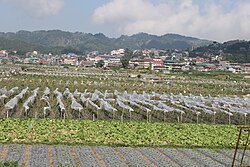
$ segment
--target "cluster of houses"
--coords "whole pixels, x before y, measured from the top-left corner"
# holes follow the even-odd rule
[[[162,72],[167,73],[178,70],[184,71],[193,70],[201,71],[220,70],[230,71],[234,73],[250,73],[250,63],[244,64],[235,63],[231,63],[227,61],[221,61],[221,57],[217,56],[212,57],[212,62],[217,61],[218,63],[210,63],[211,61],[204,58],[198,57],[195,58],[189,57],[189,53],[186,51],[182,51],[174,50],[170,53],[162,50],[148,50],[137,51],[137,50],[132,53],[137,55],[138,51],[141,55],[135,58],[131,58],[128,63],[128,68],[133,69],[148,69]],[[0,50],[0,64],[13,64],[17,63],[26,64],[54,65],[60,65],[81,66],[87,68],[95,68],[98,62],[102,61],[103,67],[108,68],[123,67],[122,61],[121,61],[125,53],[125,49],[112,50],[109,54],[101,54],[97,51],[91,52],[85,56],[81,56],[74,54],[53,55],[51,54],[40,54],[36,51],[30,52],[23,57],[18,56],[9,54],[7,50]]]

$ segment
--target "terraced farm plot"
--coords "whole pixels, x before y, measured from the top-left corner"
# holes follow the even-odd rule
[[[101,72],[80,74],[76,72],[58,72],[54,71],[47,73],[43,71],[39,73],[34,72],[21,75],[8,77],[0,76],[0,143],[0,162],[16,161],[19,166],[46,166],[50,167],[65,166],[84,166],[88,167],[121,166],[200,166],[231,166],[235,146],[238,133],[237,125],[249,124],[250,120],[250,83],[239,79],[222,80],[214,78],[189,76],[184,79],[174,79],[168,83],[164,82],[170,75],[161,76],[163,83],[153,83],[137,78],[128,78],[126,73],[112,73],[108,74]],[[244,166],[250,166],[250,152],[248,150],[244,162]],[[236,157],[236,166],[241,162],[242,149]],[[186,148],[165,148],[167,147],[188,147]],[[201,149],[188,149],[197,147]],[[240,144],[245,143],[241,139]],[[225,150],[227,147],[232,150]],[[218,150],[209,150],[214,148]]]
[[[85,167],[89,166],[98,167],[106,167],[122,166],[126,167],[133,166],[137,167],[146,166],[150,166],[154,167],[159,166],[206,166],[210,167],[231,166],[232,161],[232,157],[234,150],[211,150],[205,149],[161,148],[136,148],[118,147],[116,148],[104,146],[97,147],[83,146],[71,146],[59,145],[55,146],[41,145],[19,145],[14,144],[10,145],[0,145],[0,162],[17,161],[19,165],[38,167],[42,166],[46,167],[69,166],[74,166]],[[249,152],[248,150],[243,165],[248,166],[250,165]],[[240,158],[238,155],[235,166],[240,164]],[[243,151],[240,149],[239,153]]]

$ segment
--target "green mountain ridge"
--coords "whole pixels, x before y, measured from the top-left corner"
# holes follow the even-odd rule
[[[222,43],[218,43],[214,42],[214,43],[207,46],[203,46],[196,49],[190,54],[193,57],[204,55],[204,53],[208,53],[216,55],[223,55],[225,61],[226,60],[227,60],[231,62],[244,63],[250,63],[250,41],[238,40],[231,40],[233,41],[229,41]]]
[[[65,50],[69,49],[73,51],[83,52],[96,51],[104,52],[108,52],[114,49],[124,48],[137,49],[150,49],[154,48],[157,49],[183,49],[192,48],[192,46],[203,46],[211,44],[213,42],[206,40],[201,40],[201,39],[183,36],[176,34],[166,34],[161,36],[153,35],[145,33],[140,33],[130,36],[123,35],[118,38],[110,38],[101,33],[96,34],[77,32],[68,32],[59,30],[39,31],[35,31],[31,32],[22,30],[15,33],[11,32],[3,33],[2,31],[0,34],[0,49],[6,49],[28,51],[37,50],[43,53],[52,52],[59,53]]]

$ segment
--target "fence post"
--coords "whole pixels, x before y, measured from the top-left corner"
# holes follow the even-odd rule
[[[242,131],[242,127],[241,126],[240,131],[238,137],[238,139],[236,145],[235,151],[232,164],[232,167],[234,167],[235,160],[236,158],[237,152],[239,145],[241,135]]]

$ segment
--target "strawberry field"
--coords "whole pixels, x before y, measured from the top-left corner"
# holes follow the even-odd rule
[[[30,67],[28,71],[15,76],[0,75],[0,144],[0,162],[7,162],[12,161],[24,166],[111,166],[115,163],[115,166],[230,166],[238,133],[237,125],[248,125],[250,121],[250,85],[248,81],[242,79],[242,75],[231,75],[225,79],[216,73],[205,76],[200,74],[192,74],[156,75],[162,81],[153,82],[142,77],[130,78],[129,73],[119,72],[86,71],[82,72],[72,70]],[[249,152],[243,163],[249,166]],[[239,143],[242,146],[246,137],[245,133]],[[235,162],[240,163],[239,155]]]
[[[211,83],[203,81],[202,82],[193,80],[187,81],[182,81],[174,80],[169,84],[146,83],[139,80],[114,75],[114,76],[93,74],[86,77],[78,77],[44,76],[30,75],[18,76],[7,78],[6,77],[0,78],[0,106],[1,110],[0,115],[1,118],[50,118],[88,120],[110,120],[131,121],[154,122],[185,123],[227,124],[237,124],[239,125],[248,124],[250,120],[249,114],[250,104],[250,99],[248,95],[249,89],[248,83],[220,82]]]

